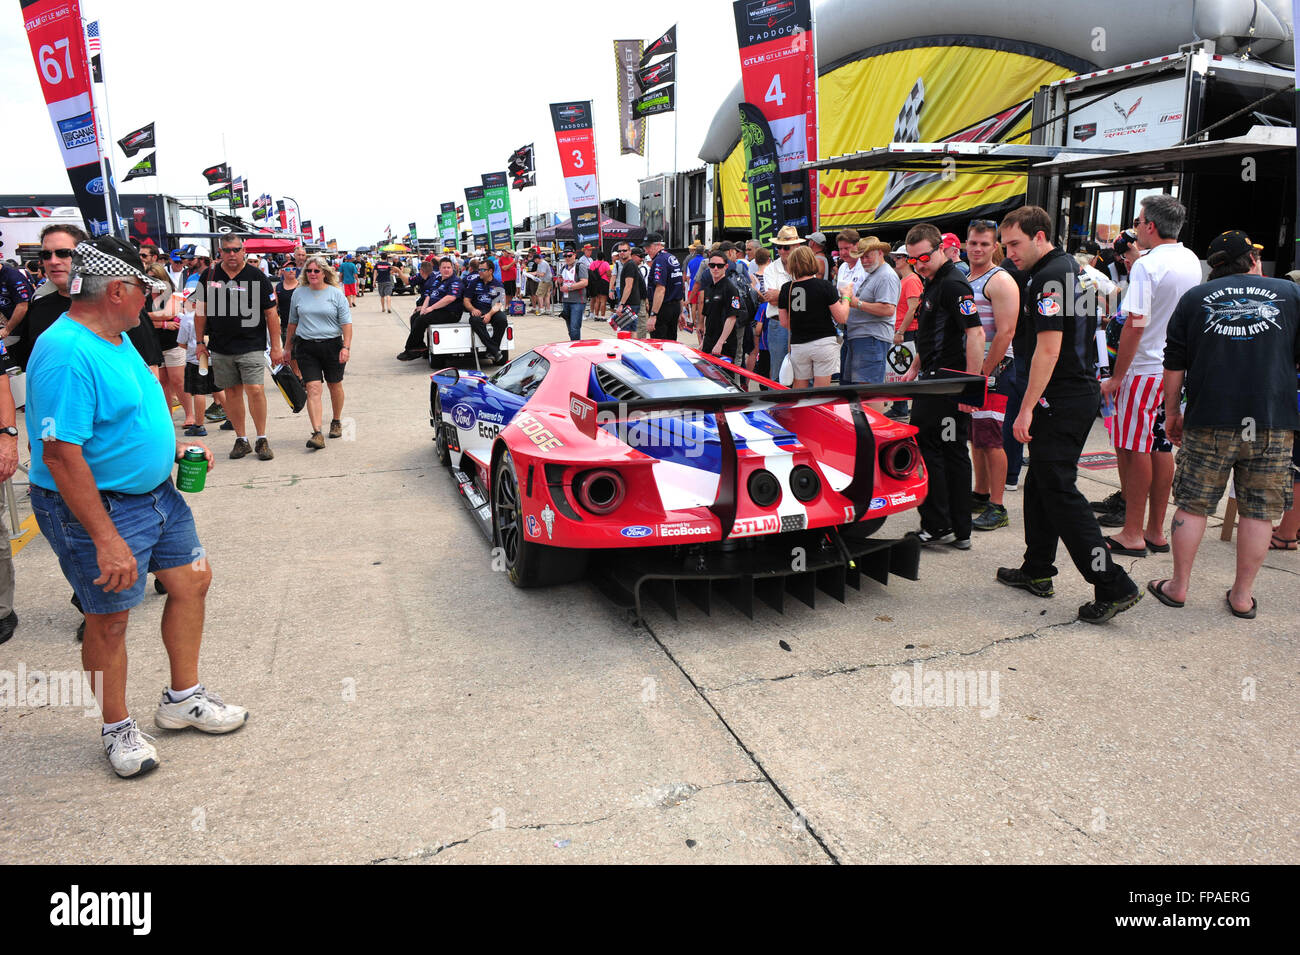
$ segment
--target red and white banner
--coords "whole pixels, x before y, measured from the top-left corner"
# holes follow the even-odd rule
[[[589,101],[550,104],[575,239],[579,247],[588,242],[600,245],[601,231],[598,182],[591,105]]]
[[[790,183],[801,164],[818,158],[817,129],[817,71],[812,19],[811,0],[734,0],[733,7],[740,55],[744,101],[756,105],[767,120],[777,149],[779,168],[784,182]],[[816,173],[797,176],[802,186],[799,197],[786,196],[784,222],[810,230],[817,217]]]
[[[42,89],[77,203],[89,233],[96,236],[119,231],[117,222],[111,222],[106,209],[116,208],[115,191],[101,164],[100,137],[96,126],[91,79],[84,32],[78,0],[20,0],[24,24]]]

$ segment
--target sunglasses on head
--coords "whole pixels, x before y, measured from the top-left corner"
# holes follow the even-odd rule
[[[997,230],[999,224],[995,221],[990,219],[972,219],[968,225],[968,229],[993,230]]]
[[[924,253],[918,256],[908,256],[907,261],[911,266],[919,263],[928,263],[935,255],[937,250],[931,250],[930,252]]]
[[[69,259],[73,254],[73,249],[58,249],[54,250],[41,250],[40,255],[41,261],[47,261],[56,256],[61,259]]]

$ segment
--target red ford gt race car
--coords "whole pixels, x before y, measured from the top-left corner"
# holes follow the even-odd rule
[[[928,486],[912,428],[864,407],[862,401],[941,393],[978,406],[983,403],[985,378],[958,374],[922,382],[788,389],[681,343],[636,340],[621,332],[619,338],[542,345],[490,374],[444,369],[431,376],[430,414],[439,461],[449,468],[468,507],[516,586],[527,587],[572,581],[596,564],[602,588],[614,599],[638,610],[647,593],[675,616],[681,594],[708,612],[716,592],[752,616],[756,596],[780,611],[787,591],[812,606],[818,588],[843,601],[846,584],[857,587],[863,572],[885,584],[890,573],[916,580],[920,549],[914,541],[872,538],[888,515],[917,507]]]

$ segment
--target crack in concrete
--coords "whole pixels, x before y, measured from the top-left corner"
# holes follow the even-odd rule
[[[888,661],[858,664],[835,668],[810,668],[772,677],[756,677],[708,689],[719,693],[738,687],[768,682],[779,682],[799,677],[821,678],[855,673],[864,670],[892,667],[904,667],[954,656],[967,657],[977,655],[997,645],[1039,638],[1045,631],[1073,625],[1079,622],[1076,618],[1070,620],[1047,625],[1031,632],[1008,637],[999,638],[973,650],[966,651],[957,649],[941,651],[927,656],[911,657],[901,661]]]
[[[683,798],[672,802],[658,801],[642,805],[630,806],[596,818],[572,822],[543,822],[512,826],[490,827],[476,831],[463,838],[429,847],[425,847],[408,854],[380,857],[369,860],[366,865],[377,865],[392,862],[406,862],[432,858],[449,849],[467,844],[479,836],[492,832],[513,831],[537,831],[560,828],[579,828],[597,824],[628,813],[648,809],[672,809],[685,803],[701,792],[727,786],[768,782],[763,777],[726,780],[701,787],[695,787],[688,784],[677,784],[671,788],[671,794],[684,794]]]

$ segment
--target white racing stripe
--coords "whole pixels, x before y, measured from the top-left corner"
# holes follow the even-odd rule
[[[777,513],[782,516],[802,515],[806,517],[806,507],[796,499],[790,489],[790,474],[794,466],[793,453],[777,445],[772,435],[749,422],[740,411],[725,415],[734,435],[743,437],[749,450],[763,458],[763,466],[775,476],[781,487],[782,495],[777,507]]]
[[[647,346],[643,342],[633,339],[625,339],[620,342],[623,347],[637,352],[647,358],[664,379],[681,379],[687,377],[686,371],[660,350]]]

